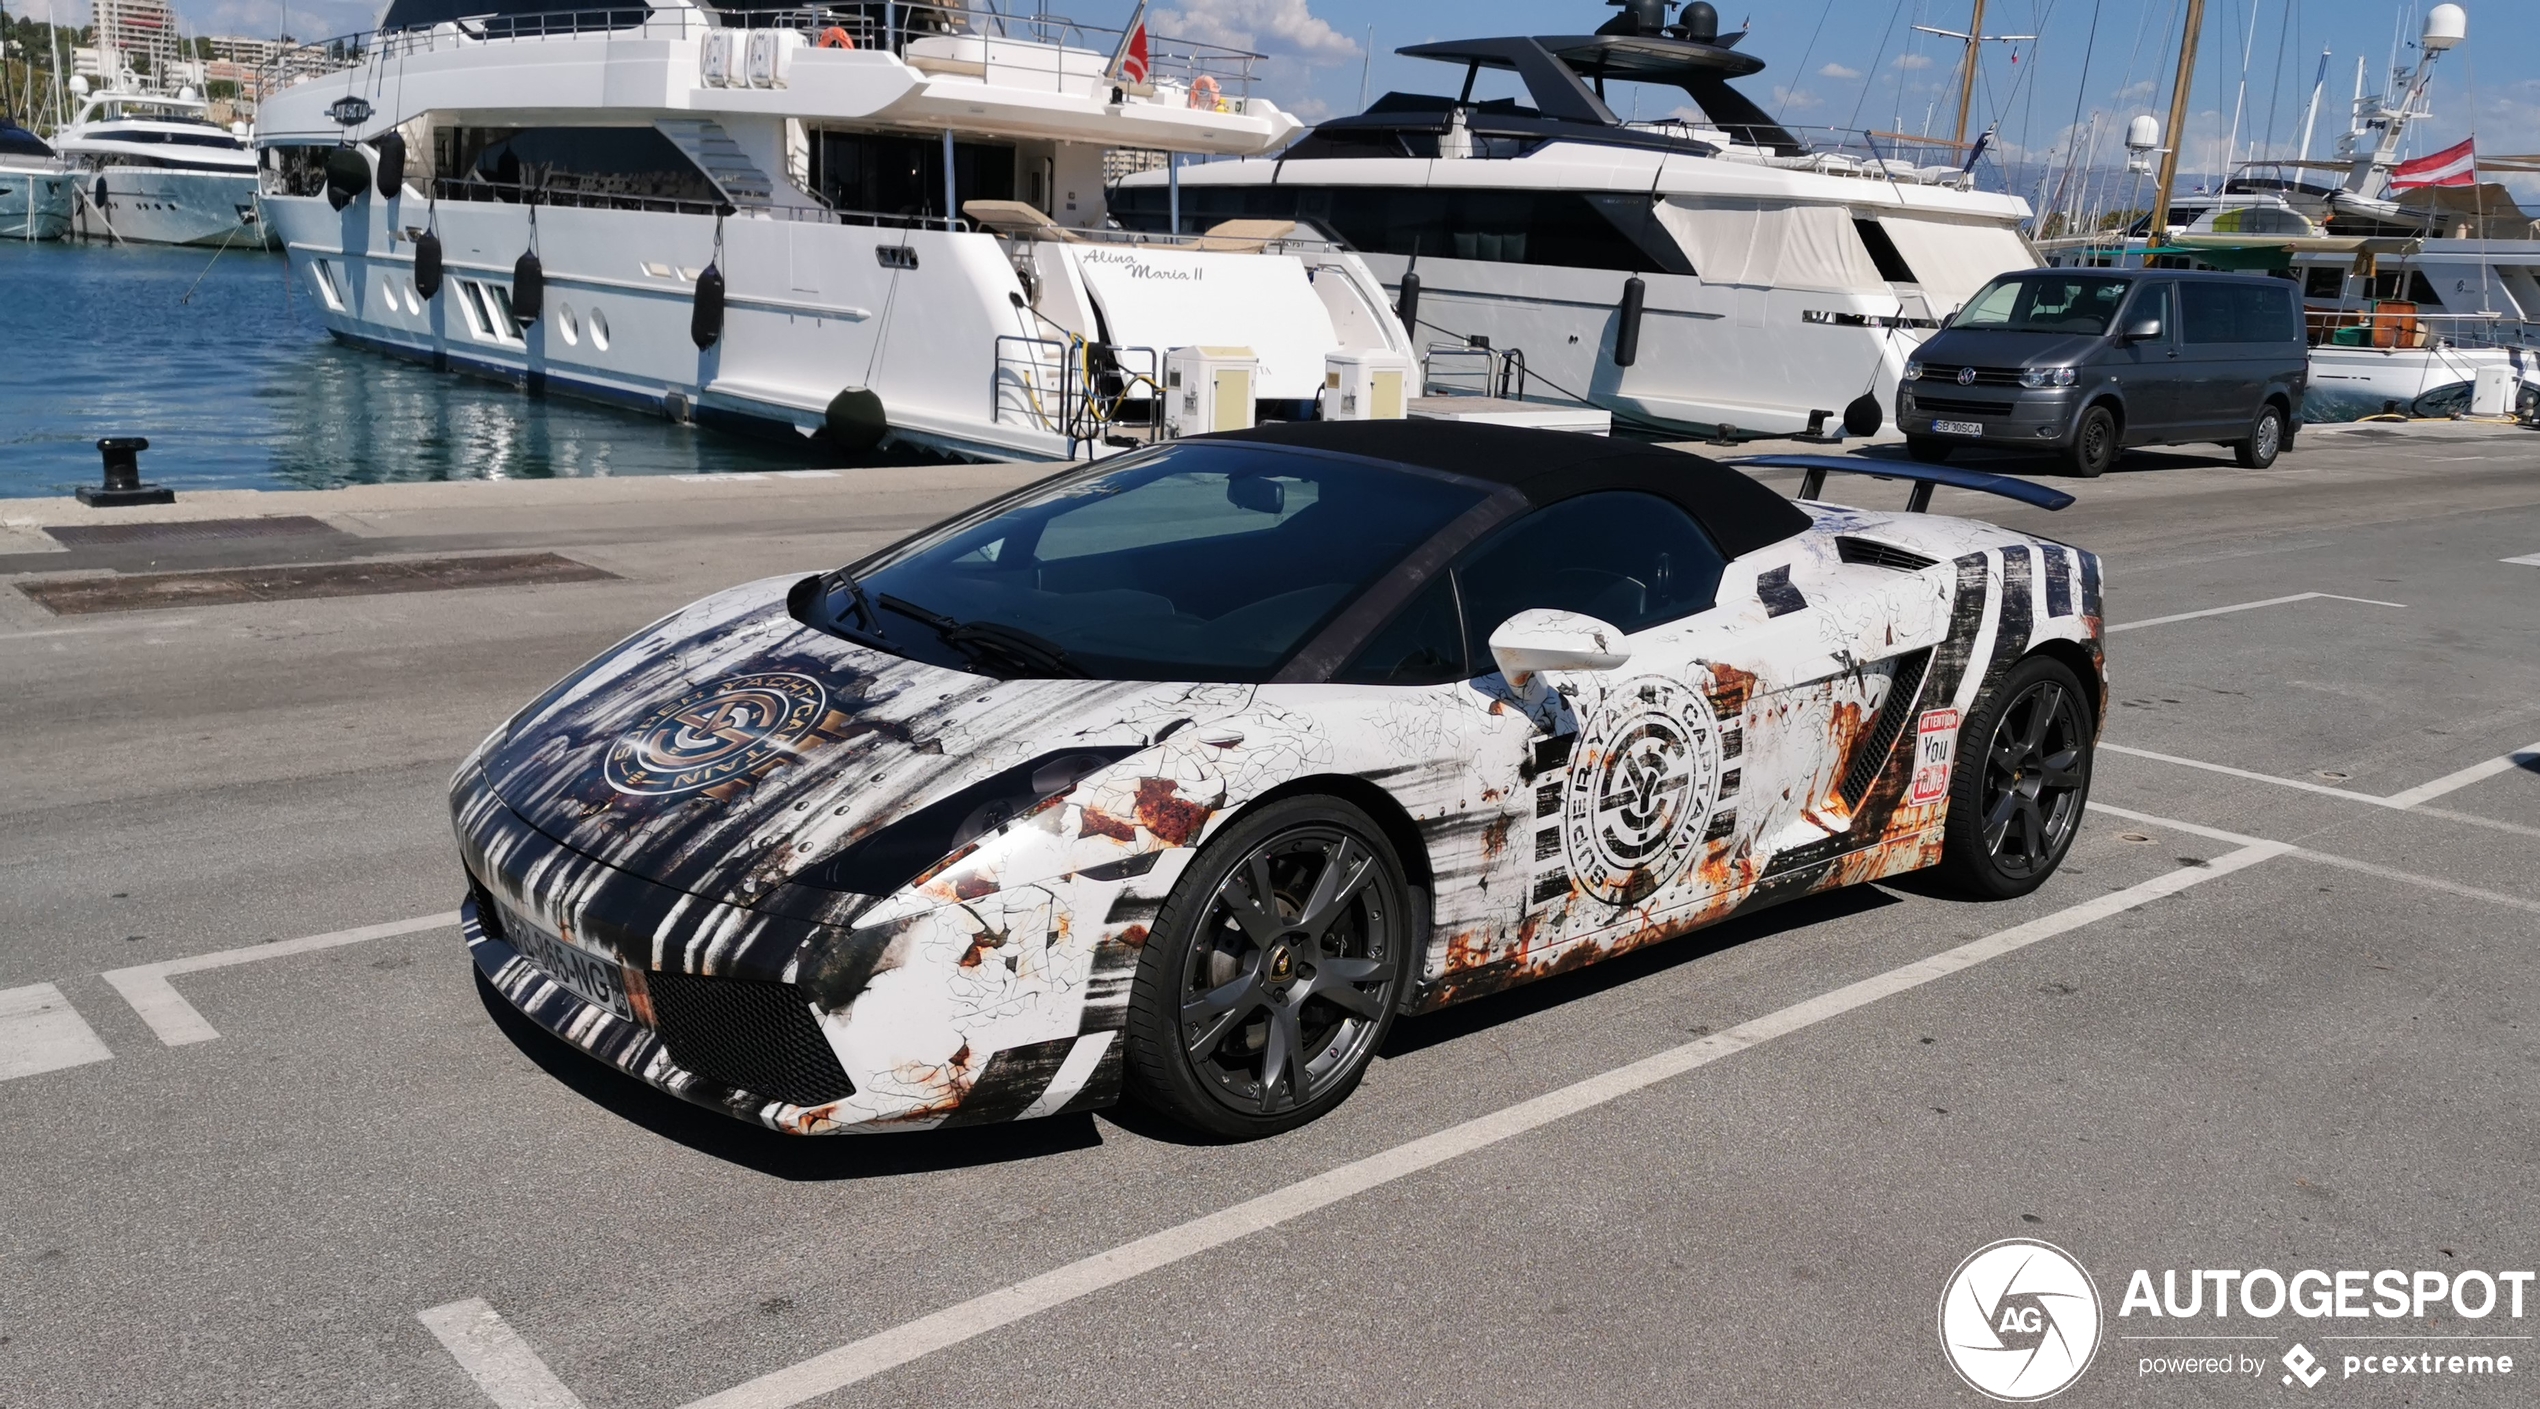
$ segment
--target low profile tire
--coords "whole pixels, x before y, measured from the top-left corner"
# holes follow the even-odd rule
[[[2005,899],[2028,894],[2054,873],[2076,836],[2087,800],[2095,735],[2092,705],[2072,670],[2049,656],[2032,655],[1984,693],[1961,728],[1952,779],[1941,871],[1952,884],[1978,898]]]
[[[2094,405],[2084,411],[2066,455],[2067,465],[2077,476],[2096,479],[2113,465],[2121,450],[2118,424],[2114,412],[2104,405]]]
[[[2272,465],[2285,446],[2286,421],[2282,410],[2272,403],[2260,408],[2252,425],[2250,437],[2232,444],[2236,461],[2242,467],[2263,469]]]
[[[1355,1087],[1386,1036],[1422,936],[1420,902],[1384,832],[1359,808],[1336,797],[1302,796],[1279,801],[1240,819],[1201,851],[1161,908],[1142,955],[1129,1004],[1125,1056],[1130,1091],[1142,1103],[1188,1126],[1219,1136],[1254,1139],[1303,1125],[1336,1107]]]
[[[1915,461],[1930,464],[1942,463],[1947,460],[1953,447],[1946,442],[1935,438],[1922,436],[1909,436],[1906,443],[1909,456]]]

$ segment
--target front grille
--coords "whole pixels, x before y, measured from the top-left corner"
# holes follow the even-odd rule
[[[822,1034],[801,989],[792,984],[651,971],[645,977],[657,1030],[675,1063],[707,1079],[797,1105],[816,1106],[851,1096],[855,1091]]]
[[[1905,572],[1915,572],[1935,565],[1935,560],[1886,543],[1849,536],[1839,536],[1836,541],[1840,560],[1844,563],[1880,567]]]
[[[1959,398],[1935,396],[1917,390],[1913,395],[1913,411],[1924,414],[2000,417],[2014,409],[2011,405],[1997,402],[1964,400]]]
[[[1977,367],[1975,371],[1974,385],[2015,387],[2019,385],[2019,369]],[[1961,368],[1957,366],[1944,366],[1926,363],[1923,367],[1922,383],[1941,382],[1955,385]]]
[[[1908,720],[1912,717],[1931,652],[1927,649],[1904,655],[1896,661],[1893,682],[1866,739],[1862,741],[1848,769],[1840,790],[1849,808],[1857,809],[1885,764]]]

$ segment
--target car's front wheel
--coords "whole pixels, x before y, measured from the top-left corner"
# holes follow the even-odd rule
[[[1208,1133],[1241,1138],[1266,1136],[1313,1120],[1342,1102],[1361,1078],[1390,1026],[1420,936],[1421,910],[1392,845],[1362,809],[1332,796],[1283,799],[1240,819],[1203,849],[1168,897],[1147,940],[1130,999],[1125,1063],[1132,1093],[1155,1110]]]
[[[2097,478],[2115,463],[2121,449],[2118,423],[2114,412],[2104,404],[2090,407],[2084,411],[2066,455],[2068,463],[2076,475],[2087,478]]]
[[[1950,791],[1941,871],[1960,888],[1981,898],[2013,898],[2035,890],[2055,871],[2076,837],[2087,799],[2095,738],[2094,707],[2072,670],[2050,656],[2034,655],[2021,662],[1980,698],[1960,729]]]
[[[2253,423],[2249,437],[2232,445],[2237,464],[2251,468],[2267,468],[2275,461],[2284,444],[2285,419],[2282,410],[2271,403],[2260,409]]]

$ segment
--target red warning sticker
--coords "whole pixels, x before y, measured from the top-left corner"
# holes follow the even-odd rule
[[[1959,712],[1953,708],[1925,712],[1920,716],[1911,802],[1918,805],[1942,801],[1948,793],[1960,720]]]

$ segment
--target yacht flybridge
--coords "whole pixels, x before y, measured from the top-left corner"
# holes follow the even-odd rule
[[[2040,262],[2020,232],[2026,202],[1973,189],[1972,158],[1931,165],[1908,159],[1890,134],[1827,134],[1782,126],[1730,83],[1764,69],[1698,0],[1672,25],[1660,0],[1633,0],[1596,34],[1495,38],[1415,45],[1399,52],[1464,69],[1458,97],[1388,94],[1362,115],[1326,122],[1274,159],[1221,162],[1127,178],[1113,200],[1122,223],[1159,230],[1238,217],[1292,219],[1353,245],[1391,289],[1415,279],[1403,307],[1431,348],[1486,341],[1499,362],[1495,383],[1534,400],[1584,400],[1646,423],[1710,433],[1783,434],[1819,427],[1866,395],[1890,406],[1900,370],[1928,331],[1994,275]],[[1625,121],[1603,97],[1609,79],[1676,86],[1691,99],[1702,120]],[[1481,71],[1514,71],[1528,101],[1473,99]]]
[[[1188,238],[1126,234],[1106,218],[1105,159],[1117,149],[1246,156],[1283,146],[1302,125],[1249,87],[1254,54],[958,4],[851,3],[818,10],[704,6],[683,0],[606,11],[485,13],[486,0],[392,0],[377,32],[283,56],[294,71],[323,70],[267,98],[258,117],[266,215],[335,336],[382,350],[697,420],[829,439],[845,453],[893,443],[966,456],[1066,459],[1140,434],[1167,408],[1168,353],[1197,347],[1244,375],[1210,382],[1217,418],[1312,414],[1330,353],[1406,354],[1410,347],[1379,285],[1355,255],[1279,223],[1240,223]]]

